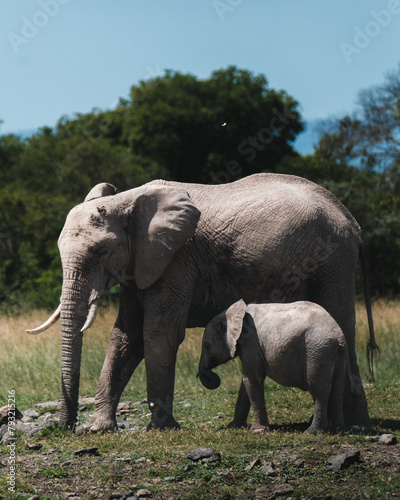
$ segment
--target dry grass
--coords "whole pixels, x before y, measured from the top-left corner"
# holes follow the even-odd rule
[[[0,382],[0,407],[9,389],[15,389],[23,407],[32,406],[32,403],[59,398],[60,392],[60,333],[59,324],[37,336],[28,335],[25,330],[41,324],[47,318],[48,312],[35,311],[19,317],[1,317],[0,322],[0,364],[2,371]],[[374,321],[377,341],[381,349],[381,357],[375,363],[375,376],[378,383],[394,383],[400,381],[400,375],[398,366],[400,349],[400,301],[392,301],[378,300],[373,305]],[[81,394],[94,395],[98,379],[117,312],[115,307],[110,306],[101,310],[93,328],[85,333],[82,358],[81,383]],[[187,332],[186,338],[179,351],[177,367],[176,390],[183,393],[188,386],[199,386],[196,376],[201,344],[202,329],[192,329]],[[360,369],[364,380],[368,380],[368,366],[366,356],[366,346],[369,338],[365,308],[363,303],[358,303],[357,308],[357,347]],[[146,392],[145,371],[143,362],[135,372],[125,391],[123,398],[129,399],[145,397]],[[237,389],[240,381],[240,362],[236,361],[217,368],[226,389]]]
[[[129,432],[114,434],[86,434],[79,436],[61,429],[48,429],[33,440],[43,446],[39,451],[26,450],[24,439],[17,439],[18,470],[17,475],[18,494],[6,498],[17,499],[37,494],[44,499],[65,498],[66,493],[88,499],[110,498],[115,493],[135,492],[140,488],[150,489],[154,498],[269,498],[277,485],[287,483],[294,487],[293,497],[306,496],[344,498],[397,498],[400,484],[396,447],[384,447],[372,441],[369,436],[347,434],[311,436],[301,433],[312,413],[312,400],[310,395],[299,390],[266,383],[266,401],[272,430],[264,435],[256,435],[248,430],[229,430],[225,427],[232,418],[240,377],[238,362],[230,362],[218,368],[222,381],[221,387],[215,391],[207,391],[196,378],[202,329],[189,330],[178,355],[177,377],[175,389],[174,414],[182,426],[182,431],[141,433]],[[8,390],[15,388],[18,408],[22,411],[40,401],[58,399],[60,394],[60,331],[58,325],[38,336],[28,336],[25,330],[46,320],[47,313],[36,312],[16,318],[0,318],[0,398],[5,399]],[[399,440],[399,386],[392,382],[399,380],[400,334],[399,302],[378,301],[374,305],[375,327],[382,354],[376,366],[377,384],[365,387],[373,426],[372,435],[394,432]],[[116,315],[115,307],[101,310],[93,328],[84,334],[81,394],[94,395],[110,334]],[[362,449],[362,462],[345,470],[333,473],[327,469],[327,459],[330,455],[347,451],[349,447]],[[146,393],[144,364],[140,364],[121,398],[133,402],[142,399]],[[221,452],[222,461],[215,464],[192,464],[186,459],[188,451],[201,446],[209,446]],[[368,372],[364,352],[368,339],[364,306],[360,303],[357,307],[358,324],[357,333],[360,368],[362,372]],[[254,456],[277,465],[278,477],[268,477],[259,466],[248,472],[246,467]],[[100,457],[76,457],[73,452],[82,447],[99,447]],[[130,416],[144,426],[148,418],[148,407],[143,405]],[[0,474],[0,491],[7,490],[6,476]],[[149,462],[137,464],[135,460],[144,456]],[[304,460],[304,467],[295,466],[298,459]],[[168,477],[180,477],[179,482],[169,481]],[[117,462],[121,458],[128,462]]]
[[[376,341],[380,349],[380,357],[376,360],[375,367],[375,378],[377,382],[385,382],[394,383],[400,381],[400,371],[399,367],[400,351],[400,300],[388,300],[380,299],[373,303],[372,308]],[[363,378],[366,379],[370,376],[367,369],[366,348],[369,340],[369,335],[367,317],[365,307],[363,302],[358,302],[356,308],[357,320],[356,331],[357,351],[359,360],[360,370]]]

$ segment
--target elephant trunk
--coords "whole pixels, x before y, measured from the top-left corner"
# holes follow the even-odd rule
[[[200,360],[199,367],[197,376],[205,388],[213,390],[216,389],[220,386],[220,377],[209,368],[208,364],[205,359],[203,353]]]
[[[62,375],[62,393],[60,413],[60,423],[68,427],[74,427],[76,422],[78,405],[82,342],[83,334],[81,330],[85,323],[88,310],[88,300],[90,289],[87,281],[82,278],[82,273],[78,273],[74,270],[64,269],[64,273],[63,286],[61,300],[61,353]]]

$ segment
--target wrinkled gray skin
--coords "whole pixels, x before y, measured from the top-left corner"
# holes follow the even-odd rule
[[[204,185],[157,181],[117,194],[114,187],[104,183],[94,187],[84,202],[71,210],[58,240],[63,269],[63,283],[60,307],[46,323],[30,333],[38,333],[52,325],[60,315],[62,338],[62,393],[60,423],[73,427],[76,422],[82,345],[82,330],[88,329],[94,321],[98,300],[104,291],[117,283],[121,284],[119,313],[111,337],[96,393],[96,411],[90,423],[91,431],[116,429],[116,409],[123,390],[138,364],[145,358],[148,400],[152,416],[147,428],[179,427],[173,416],[173,399],[176,353],[185,335],[185,327],[204,327],[216,314],[241,298],[248,302],[291,302],[297,300],[310,300],[324,306],[340,325],[347,339],[352,375],[359,379],[355,348],[355,321],[354,294],[358,256],[364,262],[364,245],[360,227],[351,215],[332,194],[311,182],[294,176],[259,174],[225,185]],[[365,424],[369,420],[365,393],[355,397],[346,383],[344,407],[345,417],[349,423]],[[367,299],[367,310],[370,316],[370,303]]]
[[[296,387],[310,392],[314,400],[314,414],[311,426],[304,432],[315,434],[328,429],[328,403],[331,409],[331,428],[335,430],[343,426],[343,400],[346,377],[348,375],[354,395],[361,394],[361,387],[354,387],[351,373],[348,373],[348,348],[343,332],[333,318],[320,306],[311,302],[303,301],[286,304],[251,304],[247,306],[244,301],[240,300],[218,315],[207,326],[203,336],[201,357],[199,365],[199,377],[207,388],[216,388],[219,384],[219,377],[215,374],[211,375],[210,370],[239,355],[242,365],[242,383],[235,409],[235,416],[229,427],[242,427],[246,425],[247,417],[251,405],[255,422],[251,428],[258,433],[268,429],[268,420],[264,397],[264,381],[267,376],[282,385]]]

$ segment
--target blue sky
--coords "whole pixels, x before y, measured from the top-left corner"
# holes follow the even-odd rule
[[[400,0],[338,0],[326,2],[318,0],[37,0],[0,0],[0,105],[1,133],[32,130],[42,126],[53,126],[61,116],[88,112],[95,107],[106,109],[114,107],[119,98],[128,95],[130,87],[140,81],[163,73],[164,69],[176,70],[206,79],[214,70],[232,65],[266,75],[271,88],[286,90],[299,101],[303,117],[312,124],[316,120],[354,111],[358,90],[383,82],[386,72],[396,68],[400,60]],[[310,148],[309,136],[299,140],[299,148]]]

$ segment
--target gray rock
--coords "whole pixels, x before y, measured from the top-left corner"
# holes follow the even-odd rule
[[[136,493],[136,497],[139,498],[146,498],[151,497],[151,491],[150,491],[146,489],[139,489]]]
[[[272,477],[277,477],[278,475],[275,464],[272,462],[264,462],[261,467],[261,470],[269,476]]]
[[[221,460],[221,455],[217,452],[210,448],[202,447],[193,450],[188,454],[188,458],[193,461],[201,461],[207,463],[215,462]]]
[[[335,471],[345,469],[356,463],[360,461],[360,450],[356,449],[355,450],[351,450],[345,453],[340,454],[332,456],[328,458],[328,462],[330,465],[329,470]]]
[[[38,443],[27,443],[26,445],[26,449],[29,450],[35,451],[40,449],[42,448],[42,444]]]
[[[33,420],[35,420],[39,418],[39,414],[36,410],[32,409],[28,409],[23,412],[23,419],[21,420],[24,420],[24,418],[29,418]]]
[[[260,461],[259,457],[256,457],[256,458],[252,460],[248,466],[246,466],[244,470],[246,471],[250,471],[255,467],[261,465],[261,461]]]
[[[393,445],[397,444],[397,438],[392,434],[383,434],[383,435],[379,437],[378,441],[380,444],[387,445]]]
[[[164,477],[164,481],[169,482],[179,482],[183,480],[183,477],[181,476],[166,476],[168,477]]]

